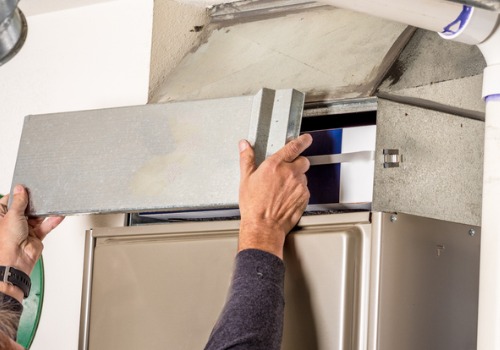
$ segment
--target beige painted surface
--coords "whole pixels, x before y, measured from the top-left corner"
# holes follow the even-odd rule
[[[90,308],[90,350],[110,349],[202,349],[224,304],[230,282],[237,239],[238,221],[214,221],[128,227],[123,229],[95,229],[91,235],[98,238],[94,248]],[[299,230],[288,236],[284,254],[286,267],[285,298],[286,302],[282,350],[334,350],[347,349],[364,350],[369,300],[368,285],[370,281],[368,260],[372,259],[371,248],[372,235],[368,212],[331,215],[315,215],[302,218]]]

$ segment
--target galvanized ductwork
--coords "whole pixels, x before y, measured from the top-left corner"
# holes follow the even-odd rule
[[[19,0],[0,0],[0,66],[10,60],[22,47],[25,41],[27,33],[27,25],[25,17],[18,7]]]

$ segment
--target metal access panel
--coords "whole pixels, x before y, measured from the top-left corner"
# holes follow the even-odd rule
[[[213,221],[96,229],[87,233],[80,341],[79,350],[138,349],[202,349],[224,305],[229,288],[237,247],[238,221]],[[366,322],[369,275],[370,233],[369,212],[304,217],[299,224],[299,230],[292,232],[287,238],[284,257],[286,268],[285,297],[286,301],[282,350],[318,349],[323,350],[365,350]]]
[[[455,350],[459,349],[468,350],[476,349],[478,309],[480,241],[480,228],[472,226],[402,214],[383,214],[381,223],[382,231],[380,262],[380,285],[378,327],[378,350]]]
[[[256,95],[209,100],[170,103],[88,111],[29,116],[25,120],[12,184],[24,184],[30,192],[30,215],[39,215],[126,212],[192,209],[210,209],[238,207],[239,163],[238,141],[247,138],[255,147],[257,161],[261,162],[266,156],[280,148],[289,140],[298,136],[303,109],[304,95],[296,90],[275,90],[264,89]]]
[[[483,162],[484,122],[420,107],[379,99],[377,118],[377,132],[373,205],[373,210],[385,212],[399,212],[477,226],[481,224],[482,177]]]

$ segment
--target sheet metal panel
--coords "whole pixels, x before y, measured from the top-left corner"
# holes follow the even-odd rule
[[[462,349],[467,350],[476,348],[478,311],[479,265],[481,231],[478,227],[402,214],[395,215],[383,214],[381,251],[379,312],[378,323],[378,350],[416,350],[429,349],[452,350]]]
[[[225,222],[182,223],[136,227],[94,229],[87,237],[86,259],[85,266],[89,266],[86,271],[82,309],[82,331],[79,350],[118,349],[200,349],[204,346],[225,302],[233,269],[233,262],[237,247],[238,221]],[[300,230],[288,235],[285,250],[286,277],[285,292],[286,303],[283,346],[285,350],[320,349],[325,350],[364,349],[365,320],[367,309],[368,267],[370,231],[369,212],[304,217],[299,224]]]
[[[399,212],[478,226],[481,222],[481,211],[483,162],[484,125],[482,121],[474,120],[432,110],[379,99],[379,108],[377,116],[377,137],[373,202],[373,209],[377,211],[392,212]],[[384,150],[398,150],[399,163],[397,167],[384,167]]]
[[[191,209],[209,209],[237,207],[239,182],[239,162],[238,141],[245,138],[257,144],[257,159],[264,160],[268,143],[282,148],[289,129],[297,138],[302,114],[303,94],[293,90],[276,91],[265,89],[256,95],[221,99],[171,103],[88,111],[29,116],[25,120],[12,184],[24,184],[30,192],[29,214],[38,215],[125,212]],[[270,120],[277,120],[291,127],[280,130],[283,135],[274,131]],[[266,137],[258,137],[263,129]],[[275,99],[275,95],[288,98]],[[286,109],[284,103],[291,104]]]

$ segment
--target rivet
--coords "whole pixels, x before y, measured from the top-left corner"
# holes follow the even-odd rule
[[[476,233],[475,229],[472,229],[472,227],[469,231],[469,234],[472,238]]]
[[[394,223],[395,222],[397,221],[397,215],[391,215],[390,220],[390,221]]]

